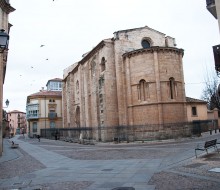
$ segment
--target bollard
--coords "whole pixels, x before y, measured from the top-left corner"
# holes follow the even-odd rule
[[[215,129],[215,133],[217,133],[217,129]]]
[[[212,130],[208,130],[210,131],[210,135],[212,135]]]

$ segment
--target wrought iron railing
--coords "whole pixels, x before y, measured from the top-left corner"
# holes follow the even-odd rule
[[[214,125],[212,120],[206,120],[204,121],[189,122],[179,123],[175,123],[160,125],[152,124],[136,126],[131,126],[99,127],[91,127],[69,128],[53,128],[41,129],[41,136],[45,138],[53,139],[57,137],[64,140],[73,142],[77,142],[83,139],[101,141],[115,141],[116,138],[118,142],[119,141],[147,141],[169,139],[174,139],[182,137],[200,136],[204,132],[208,132],[209,130],[220,129],[218,128],[217,119]],[[102,134],[100,139],[98,139],[99,133]]]

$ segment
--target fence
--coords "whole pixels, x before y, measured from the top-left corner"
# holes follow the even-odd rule
[[[218,129],[218,120],[206,120],[204,121],[198,121],[182,123],[173,123],[161,125],[152,125],[126,126],[104,127],[92,127],[70,128],[55,128],[41,129],[41,136],[45,138],[52,139],[70,139],[73,141],[78,141],[83,139],[88,140],[105,141],[103,142],[112,141],[147,141],[168,139],[172,139],[184,137],[189,137],[194,135],[199,136],[202,132],[206,132],[210,130]]]

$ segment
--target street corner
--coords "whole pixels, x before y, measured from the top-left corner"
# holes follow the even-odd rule
[[[201,154],[196,158],[183,163],[183,164],[164,170],[154,174],[150,180],[148,184],[150,185],[154,185],[157,187],[154,189],[168,189],[172,190],[183,188],[187,188],[192,189],[190,188],[205,189],[210,189],[214,190],[216,189],[220,189],[220,184],[219,180],[220,176],[220,154],[217,152],[210,152],[212,153],[205,154]]]

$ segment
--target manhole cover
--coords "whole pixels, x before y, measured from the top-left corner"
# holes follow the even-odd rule
[[[207,165],[203,163],[193,163],[195,164],[191,164],[183,167],[190,168],[195,168],[199,167],[203,165]]]
[[[135,188],[131,187],[119,187],[112,189],[113,190],[135,190]]]

